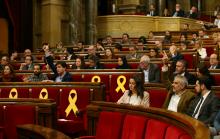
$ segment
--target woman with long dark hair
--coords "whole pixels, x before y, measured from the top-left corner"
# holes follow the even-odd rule
[[[0,78],[0,82],[16,82],[17,81],[13,67],[11,65],[7,64],[8,65],[5,65],[2,71]]]
[[[118,67],[117,65],[116,69],[130,69],[130,67],[128,63],[127,64],[127,60],[125,56],[121,56],[119,57],[118,58]]]
[[[146,90],[145,92],[144,85],[144,81],[143,76],[139,75],[134,75],[134,76],[130,78],[129,83],[129,90],[126,90],[123,95],[117,102],[119,104],[125,104],[136,105],[145,107],[149,107],[150,105],[149,94]]]

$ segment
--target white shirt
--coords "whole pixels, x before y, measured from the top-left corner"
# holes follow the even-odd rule
[[[168,110],[170,110],[176,112],[177,112],[178,103],[179,103],[181,96],[176,94],[173,94],[170,100],[170,102],[168,106]]]
[[[220,27],[220,19],[215,19],[214,21],[214,25],[217,25],[219,29]]]
[[[149,68],[146,70],[144,70],[145,83],[149,82]]]
[[[203,97],[202,95],[203,99],[203,100],[198,110],[198,111],[194,117],[195,117],[197,120],[200,113],[200,110],[205,100],[211,91],[208,91]],[[194,111],[194,114],[196,109],[197,109],[199,102],[198,103]]]
[[[197,49],[198,54],[199,52],[200,58],[205,59],[207,57],[207,53],[205,48],[199,48],[201,49]]]

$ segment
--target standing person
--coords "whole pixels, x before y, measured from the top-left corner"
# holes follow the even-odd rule
[[[196,97],[191,103],[186,113],[190,116],[202,122],[207,125],[213,125],[214,120],[219,110],[220,103],[219,99],[211,89],[212,83],[209,77],[203,76],[196,81],[195,90],[197,95]]]
[[[181,5],[180,4],[176,4],[175,12],[173,13],[173,17],[184,17],[185,15],[184,11],[181,9]]]
[[[150,99],[149,93],[144,90],[144,81],[142,76],[140,75],[134,75],[134,76],[130,78],[129,83],[129,90],[125,90],[124,94],[123,95],[117,102],[119,104],[127,104],[139,106],[145,107],[145,108],[150,106],[150,102],[149,97]]]
[[[220,13],[218,13],[215,20],[214,21],[214,25],[216,25],[219,29],[220,27]]]

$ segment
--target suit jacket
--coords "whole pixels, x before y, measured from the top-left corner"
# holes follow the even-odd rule
[[[184,75],[186,78],[188,82],[188,84],[193,85],[196,83],[196,77],[188,72],[187,70]],[[174,79],[177,74],[175,74],[174,73],[172,81]]]
[[[53,60],[52,56],[49,56],[45,57],[45,59],[47,63],[50,67],[54,73],[53,77],[51,77],[53,78],[51,79],[55,81],[58,76],[59,76],[57,72],[56,67],[53,63]],[[62,79],[62,82],[69,82],[73,81],[72,76],[69,72],[66,72]]]
[[[33,70],[34,68],[34,64],[32,64],[34,63],[30,64],[30,66],[26,65],[21,69],[23,70]]]
[[[160,70],[158,66],[158,65],[151,63],[149,65],[149,70],[148,81],[152,83],[159,83],[160,81]],[[143,71],[140,67],[137,68],[141,69]]]
[[[184,17],[185,15],[184,11],[181,9],[177,12],[177,17]],[[173,15],[174,15],[176,11],[174,11]]]
[[[219,64],[214,68],[216,69],[220,69],[220,65]],[[210,65],[210,67],[211,67],[211,66]]]
[[[211,91],[207,97],[202,105],[199,113],[198,120],[202,121],[203,122],[208,125],[208,124],[213,125],[214,120],[219,110],[220,104],[219,98]],[[201,97],[201,93],[199,93],[196,97],[191,103],[189,108],[188,109],[186,114],[189,114],[187,115],[192,116],[196,107],[199,102]]]
[[[185,90],[183,94],[182,94],[177,107],[177,112],[184,113],[186,112],[188,108],[191,101],[195,98],[195,94],[189,90]],[[163,72],[163,83],[165,84],[168,91],[168,92],[167,96],[163,105],[163,108],[167,109],[169,105],[172,95],[174,94],[171,82],[169,80],[168,76],[168,72]]]

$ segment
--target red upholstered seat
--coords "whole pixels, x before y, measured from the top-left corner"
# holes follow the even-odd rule
[[[145,126],[147,121],[147,118],[145,117],[140,116],[136,115],[126,115],[124,122],[122,131],[122,135],[121,139],[143,139],[145,130]]]
[[[150,119],[147,124],[146,131],[145,130],[145,135],[144,139],[164,139],[166,133],[167,127],[168,129],[169,124],[162,122],[158,120]]]
[[[117,101],[123,94],[122,90],[119,86],[119,89],[117,93],[116,88],[118,87],[117,80],[120,76],[124,76],[126,79],[125,84],[123,85],[123,79],[120,80],[119,85],[121,84],[121,85],[125,87],[124,88],[124,89],[128,89],[129,80],[130,78],[133,74],[112,74],[111,79],[110,86],[111,86],[109,90],[110,90],[109,95],[109,101],[112,102],[117,102]]]
[[[7,105],[5,108],[4,117],[4,121],[5,135],[7,139],[15,139],[17,138],[16,125],[23,124],[35,124],[36,122],[35,120],[37,115],[36,114],[36,110],[35,106],[13,105]]]
[[[56,101],[57,105],[59,105],[59,101],[60,89],[55,87],[51,87],[50,89],[49,87],[47,88],[46,89],[48,93],[48,99],[52,99]],[[31,97],[34,98],[39,98],[40,94],[40,92],[41,92],[43,88],[41,87],[33,87],[31,90]],[[46,94],[44,92],[42,95],[44,99]]]
[[[121,137],[121,132],[123,124],[124,116],[122,113],[116,112],[106,112],[104,111],[100,113],[98,124],[96,132],[96,139],[120,139]]]
[[[18,98],[29,98],[29,90],[30,89],[26,88],[18,87],[20,88],[16,88],[18,93]],[[12,88],[1,88],[1,90],[0,97],[3,98],[9,98],[9,95]],[[16,94],[13,93],[12,95],[14,96]]]
[[[76,105],[79,112],[75,114],[71,108],[71,110],[67,116],[67,113],[65,111],[69,105],[70,103],[68,97],[69,99],[69,95],[70,91],[74,88],[67,87],[66,88],[62,88],[62,92],[60,94],[60,103],[58,107],[58,130],[59,130],[65,133],[72,134],[83,131],[85,130],[87,121],[85,120],[86,116],[85,109],[86,107],[89,103],[89,95],[90,91],[89,89],[77,88],[75,89],[77,95],[76,95],[72,94],[71,97],[73,99],[77,96],[77,99],[74,106]]]
[[[116,63],[103,63],[104,69],[111,69],[116,68],[118,64]]]
[[[213,79],[214,77],[215,84],[216,86],[220,86],[220,74],[218,73],[212,73]]]
[[[213,46],[208,46],[205,45],[203,46],[206,50],[208,58],[209,57],[211,57],[209,56],[215,52],[215,48],[217,47]]]
[[[167,92],[168,91],[164,88],[150,88],[146,90],[149,92],[150,96],[150,106],[153,107],[162,108],[164,102],[166,98]]]
[[[196,56],[191,53],[182,53],[184,57],[184,60],[186,60],[188,64],[188,68],[191,69],[195,68],[196,67],[194,66],[198,64],[194,62],[196,62]]]
[[[166,134],[164,139],[179,139],[181,137],[184,139],[186,138],[184,138],[186,134],[187,135],[189,135],[182,129],[180,129],[174,126],[169,126],[167,129]],[[187,137],[189,136],[187,136],[185,137],[188,139]]]
[[[193,138],[189,135],[183,135],[178,139],[191,139]]]

